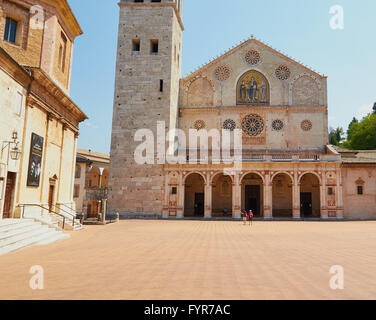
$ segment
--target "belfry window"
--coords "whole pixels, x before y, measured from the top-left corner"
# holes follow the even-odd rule
[[[159,48],[159,44],[158,40],[153,39],[153,40],[150,41],[151,55],[158,55]]]
[[[16,39],[18,24],[18,22],[8,17],[7,19],[6,17],[6,22],[4,36],[4,40],[15,44],[16,43]]]
[[[140,39],[133,39],[132,42],[132,53],[136,55],[139,54],[140,50]]]

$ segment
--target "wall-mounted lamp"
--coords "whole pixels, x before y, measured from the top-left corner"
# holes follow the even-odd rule
[[[14,141],[4,141],[3,144],[1,155],[2,155],[4,150],[8,147],[7,166],[9,161],[9,156],[10,156],[12,160],[17,161],[20,159],[21,152],[19,148],[18,134],[17,131],[13,131],[12,134],[12,140]]]

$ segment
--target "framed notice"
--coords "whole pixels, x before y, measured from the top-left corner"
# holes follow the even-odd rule
[[[27,186],[35,187],[39,187],[40,183],[40,179],[42,167],[43,148],[44,142],[44,138],[34,133],[32,133],[30,150],[30,154],[28,171]]]

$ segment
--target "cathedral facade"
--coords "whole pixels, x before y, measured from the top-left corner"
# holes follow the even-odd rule
[[[240,218],[241,210],[253,210],[256,217],[267,219],[279,218],[296,219],[306,218],[327,219],[376,218],[376,152],[347,151],[328,145],[328,113],[327,78],[306,67],[258,40],[251,37],[186,77],[181,79],[182,35],[184,28],[182,20],[182,0],[145,1],[121,0],[114,112],[109,185],[109,209],[122,215],[133,216],[155,215],[165,218]],[[165,131],[178,130],[188,138],[193,129],[197,133],[209,132],[208,161],[196,161],[191,157],[192,147],[179,143],[179,150],[185,149],[184,161],[172,162],[161,156],[157,149],[165,148],[165,134],[161,135],[158,127],[162,123]],[[228,133],[233,141],[236,132],[241,141],[241,157],[239,162],[217,161],[215,149],[222,145],[211,135],[214,131]],[[145,127],[153,136],[155,161],[140,165],[135,159],[135,153],[142,142],[137,132]],[[240,152],[232,142],[230,156]]]

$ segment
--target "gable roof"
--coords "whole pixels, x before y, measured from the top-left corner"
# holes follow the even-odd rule
[[[195,76],[202,72],[205,69],[211,66],[216,64],[225,58],[229,56],[247,46],[251,44],[255,44],[265,49],[266,50],[270,51],[291,63],[296,65],[301,68],[304,69],[310,73],[312,73],[316,76],[320,78],[328,78],[325,76],[320,74],[314,70],[309,68],[301,63],[296,61],[291,57],[287,55],[282,53],[276,49],[273,48],[261,41],[255,38],[252,34],[251,37],[230,49],[226,52],[220,56],[214,59],[203,65],[194,71],[185,76],[183,79],[187,79]]]

